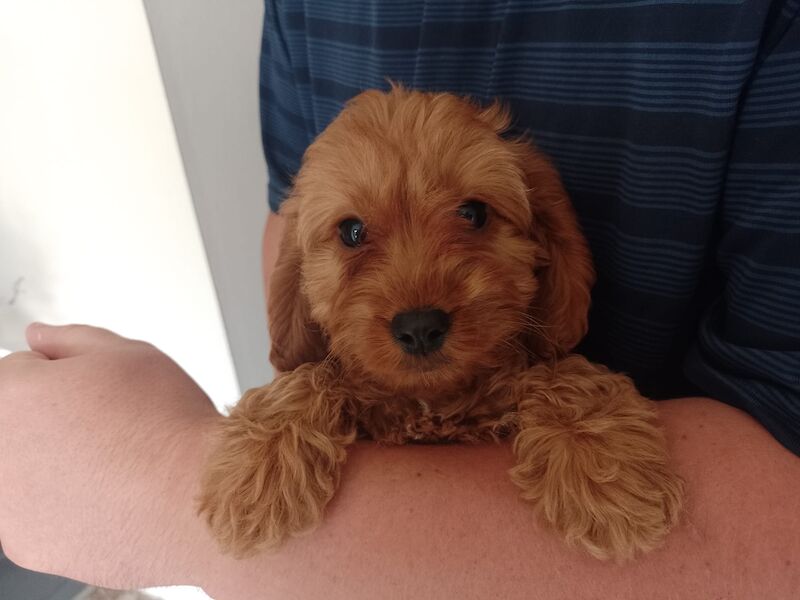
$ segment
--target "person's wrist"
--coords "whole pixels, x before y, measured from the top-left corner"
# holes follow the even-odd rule
[[[172,460],[171,472],[175,474],[177,484],[171,489],[172,493],[167,501],[180,509],[176,511],[176,535],[171,541],[172,564],[167,564],[166,578],[172,582],[202,586],[204,574],[211,562],[218,558],[218,551],[208,532],[204,522],[197,512],[197,501],[203,469],[213,441],[213,432],[222,417],[216,416],[195,419],[180,431]]]
[[[122,582],[114,581],[112,587],[126,587],[130,588],[180,584],[202,586],[204,572],[217,556],[217,552],[202,520],[197,514],[196,503],[204,463],[210,447],[213,429],[222,417],[209,415],[190,419],[174,427],[168,434],[170,439],[164,443],[163,461],[160,467],[162,483],[152,491],[160,496],[153,504],[154,513],[147,520],[148,528],[132,534],[140,537],[135,543],[142,545],[137,552],[142,554],[149,553],[149,564],[134,564],[132,572],[119,574]]]

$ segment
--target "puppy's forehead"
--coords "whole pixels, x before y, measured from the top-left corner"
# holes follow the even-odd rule
[[[446,205],[474,198],[488,202],[501,214],[524,229],[529,221],[530,213],[526,198],[526,185],[512,144],[500,138],[495,124],[485,118],[476,107],[452,95],[403,91],[390,93],[370,92],[358,96],[320,136],[307,153],[304,178],[315,187],[326,186],[326,202],[330,208],[374,220],[382,220],[401,211],[422,217]]]

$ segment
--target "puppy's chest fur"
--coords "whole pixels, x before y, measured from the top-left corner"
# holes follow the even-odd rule
[[[391,391],[377,394],[373,391],[356,399],[352,407],[360,434],[376,441],[391,444],[496,441],[515,433],[517,429],[517,409],[519,401],[514,373],[509,373],[509,369],[504,369],[502,374],[496,373],[474,382],[469,386],[447,393]]]

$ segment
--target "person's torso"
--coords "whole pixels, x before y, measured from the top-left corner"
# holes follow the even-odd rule
[[[501,2],[437,0],[411,2],[286,0],[267,4],[262,80],[263,122],[266,155],[291,173],[297,170],[304,149],[336,115],[346,100],[367,88],[388,88],[387,78],[418,89],[456,92],[484,101],[500,98],[512,108],[518,130],[527,131],[558,167],[591,246],[598,275],[594,290],[589,334],[579,350],[617,370],[628,372],[647,393],[660,396],[693,392],[682,376],[681,365],[702,310],[720,291],[720,280],[709,266],[716,235],[718,205],[723,192],[729,150],[736,127],[739,102],[755,63],[763,31],[771,18],[768,0],[709,0],[546,0]]]

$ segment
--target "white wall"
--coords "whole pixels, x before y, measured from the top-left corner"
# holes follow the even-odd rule
[[[153,342],[175,358],[220,406],[238,399],[238,386],[165,95],[143,5],[139,2],[100,0],[3,0],[0,4],[0,347],[23,348],[22,327],[32,319],[54,322],[89,322]]]

